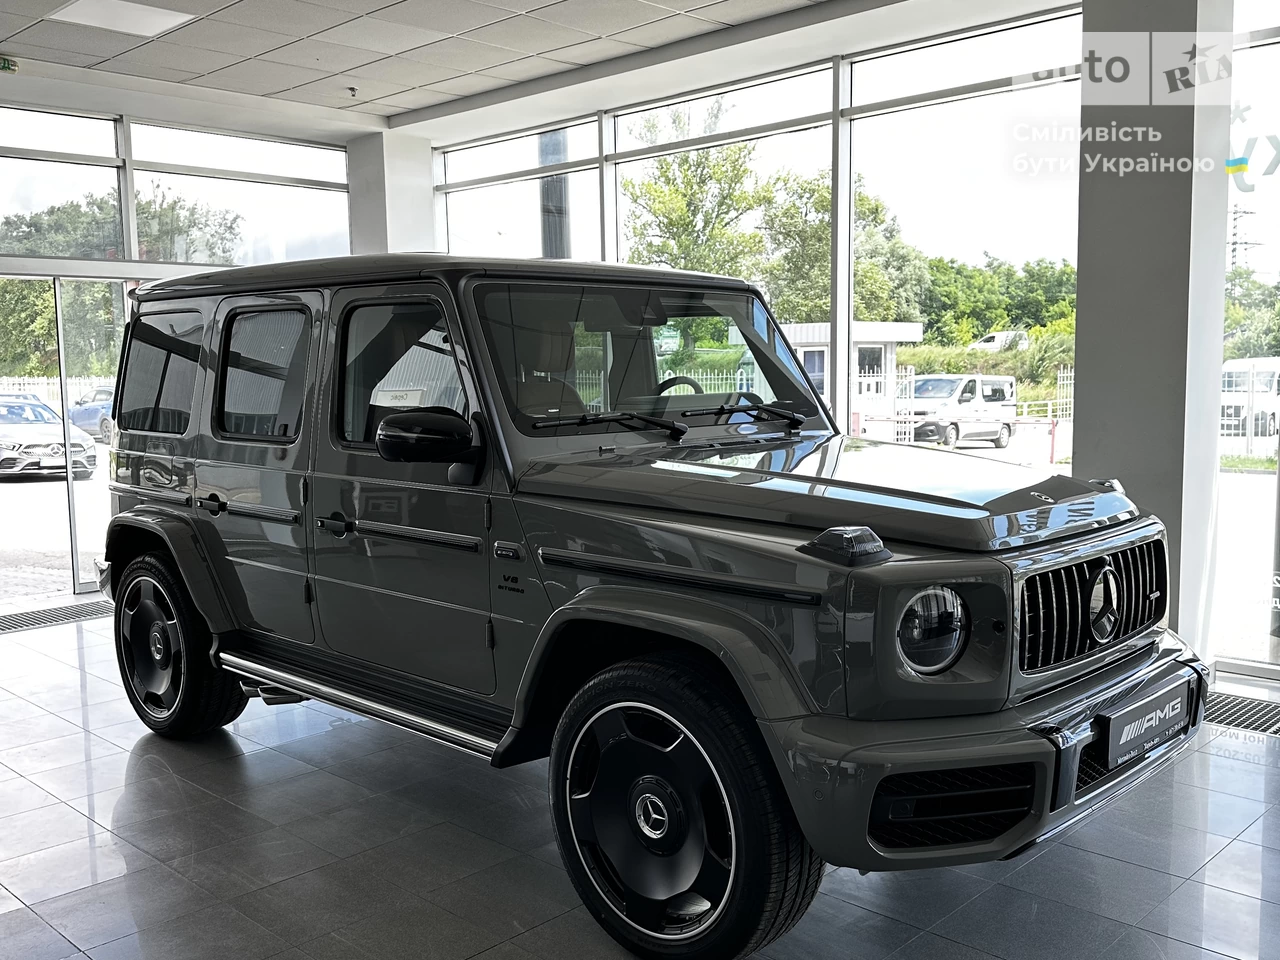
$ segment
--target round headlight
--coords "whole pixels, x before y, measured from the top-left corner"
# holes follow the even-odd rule
[[[927,675],[940,673],[953,665],[962,653],[970,631],[970,624],[968,612],[960,596],[952,589],[942,586],[933,586],[918,592],[907,605],[898,624],[898,643],[903,656],[910,667],[918,673]]]

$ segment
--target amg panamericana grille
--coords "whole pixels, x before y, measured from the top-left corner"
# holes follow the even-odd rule
[[[1159,540],[1153,540],[1069,566],[1032,574],[1023,583],[1020,599],[1019,630],[1021,666],[1024,673],[1056,667],[1090,655],[1105,646],[1125,640],[1158,622],[1164,614],[1167,602],[1167,576],[1164,543]],[[1099,570],[1109,563],[1114,570],[1120,587],[1116,602],[1119,625],[1110,639],[1103,642],[1096,639],[1091,623],[1091,598],[1094,582]]]

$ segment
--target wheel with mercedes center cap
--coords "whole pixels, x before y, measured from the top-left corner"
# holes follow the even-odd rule
[[[551,807],[560,851],[574,884],[591,913],[620,944],[644,958],[730,958],[747,955],[782,935],[801,917],[816,894],[823,864],[802,836],[772,762],[740,695],[710,666],[694,657],[627,661],[597,674],[578,692],[561,718],[552,746],[550,770]]]

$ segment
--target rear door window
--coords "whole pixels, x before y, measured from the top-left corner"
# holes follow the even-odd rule
[[[145,431],[178,435],[185,433],[190,420],[205,322],[199,311],[141,315],[133,322],[125,357],[124,378],[116,421],[119,429]]]
[[[303,310],[240,311],[230,316],[222,357],[219,426],[224,435],[289,442],[297,438],[303,411],[308,345],[309,315]]]

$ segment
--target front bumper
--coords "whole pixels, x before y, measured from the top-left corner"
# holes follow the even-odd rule
[[[914,428],[914,440],[917,442],[941,442],[945,429],[941,422],[933,421],[916,424]]]
[[[64,453],[53,456],[32,454],[22,451],[0,451],[0,476],[65,474],[67,467],[67,459]],[[92,473],[96,468],[96,450],[89,449],[82,452],[74,452],[71,460],[73,473]]]
[[[1130,659],[1010,709],[977,716],[873,722],[823,716],[759,722],[776,759],[801,828],[810,844],[828,863],[868,870],[914,869],[994,860],[1012,856],[1031,844],[1046,839],[1151,776],[1193,740],[1203,722],[1209,672],[1173,633],[1165,633],[1156,644]],[[895,774],[920,774],[1021,764],[1031,770],[1029,807],[1021,819],[993,839],[931,846],[886,847],[868,836],[880,781]],[[1097,714],[1157,693],[1182,678],[1192,682],[1188,729],[1138,759],[1093,779],[1081,774],[1082,754],[1088,774],[1087,745],[1103,736]]]

